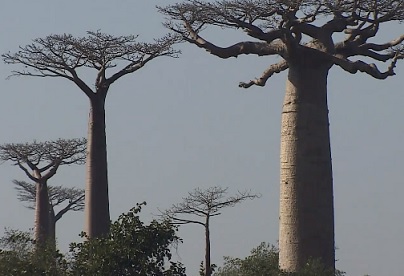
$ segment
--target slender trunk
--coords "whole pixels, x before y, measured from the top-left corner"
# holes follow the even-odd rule
[[[36,243],[36,248],[43,248],[48,240],[49,238],[49,201],[47,185],[46,181],[39,181],[36,185],[36,196],[35,219],[35,231],[34,235]],[[36,173],[36,178],[40,179],[39,173]]]
[[[102,94],[94,94],[94,96],[90,101],[91,106],[89,116],[88,130],[87,159],[86,165],[87,167],[87,177],[85,193],[85,231],[90,238],[104,236],[109,233],[110,221],[109,207],[108,190],[107,161],[106,139],[105,122],[105,97],[102,97]]]
[[[212,274],[211,267],[210,247],[210,238],[209,219],[209,215],[206,219],[205,228],[205,276],[209,276]]]
[[[49,243],[51,243],[53,248],[54,248],[56,252],[56,218],[53,206],[51,205],[50,204],[49,217]]]
[[[334,269],[335,263],[334,232],[333,187],[327,99],[327,77],[329,68],[325,66],[290,65],[282,114],[281,147],[280,163],[281,168],[280,187],[280,230],[279,243],[280,253],[279,260],[280,268],[290,272],[297,272],[310,258],[319,259],[329,268]]]

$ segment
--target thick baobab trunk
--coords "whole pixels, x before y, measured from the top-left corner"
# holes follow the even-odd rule
[[[49,232],[49,202],[48,191],[46,181],[36,183],[36,195],[35,218],[35,231],[34,235],[36,243],[37,248],[44,247],[48,241],[50,233]]]
[[[91,107],[89,117],[88,130],[87,159],[86,163],[87,169],[87,177],[85,193],[85,231],[90,238],[104,236],[108,234],[110,225],[109,203],[108,192],[107,158],[106,141],[105,118],[105,97],[101,97],[101,94],[94,94],[94,97],[90,101]]]
[[[285,97],[283,107],[282,118],[280,167],[281,165],[280,190],[280,228],[279,245],[280,253],[279,260],[280,268],[290,272],[297,272],[310,258],[319,259],[328,267],[334,269],[335,262],[334,231],[333,190],[327,95],[327,78],[329,67],[325,66],[310,66],[304,65],[290,65]]]
[[[211,276],[212,272],[211,269],[211,265],[210,246],[210,240],[209,217],[206,218],[205,229],[205,276]]]

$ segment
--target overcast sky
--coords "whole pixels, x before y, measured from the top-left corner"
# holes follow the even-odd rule
[[[149,63],[145,68],[114,83],[107,97],[107,132],[111,218],[115,219],[139,202],[147,201],[148,205],[140,214],[145,221],[152,219],[158,208],[164,209],[177,202],[196,187],[205,188],[217,185],[229,188],[229,194],[246,189],[262,194],[262,198],[244,203],[226,210],[212,221],[212,262],[221,265],[224,255],[239,257],[247,256],[252,248],[264,241],[277,244],[278,235],[279,162],[280,120],[286,73],[273,76],[264,88],[253,87],[247,90],[238,88],[238,81],[247,81],[257,76],[276,59],[266,57],[258,58],[252,56],[221,60],[192,45],[182,44],[177,47],[184,53],[178,59],[160,58]],[[404,270],[403,220],[404,168],[403,89],[404,67],[401,62],[396,69],[397,75],[381,82],[363,74],[350,75],[338,68],[332,68],[329,79],[329,101],[335,196],[337,267],[347,272],[349,276],[376,275],[400,276]],[[164,17],[156,12],[155,5],[165,5],[176,1],[138,0],[98,1],[82,0],[61,1],[57,0],[3,0],[0,12],[0,52],[17,51],[19,45],[29,44],[33,38],[54,34],[69,33],[82,37],[87,30],[97,30],[116,35],[139,34],[139,40],[148,41],[167,32],[161,24]],[[0,105],[1,130],[0,143],[83,137],[87,134],[88,100],[78,88],[64,79],[52,79],[19,77],[6,80],[13,66],[0,63],[0,87],[2,94]],[[12,183],[12,179],[27,180],[22,171],[8,163],[0,165],[0,179],[2,186],[0,197],[0,226],[27,230],[33,226],[34,213],[18,201]],[[202,228],[197,226],[183,226],[179,234],[184,240],[175,255],[185,264],[189,275],[196,275],[204,254]],[[57,234],[62,251],[66,251],[70,242],[79,240],[78,234],[83,229],[84,213],[69,213],[57,225]],[[84,187],[85,166],[61,167],[49,184]],[[222,46],[246,38],[243,34],[223,29],[205,33],[209,39]],[[397,37],[403,30],[403,25],[391,24],[384,31],[379,42]],[[94,75],[88,74],[84,77],[91,86],[94,82]]]

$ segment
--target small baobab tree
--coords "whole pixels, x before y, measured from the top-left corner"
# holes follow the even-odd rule
[[[352,0],[342,1],[284,0],[226,0],[214,1],[190,0],[158,9],[167,17],[166,27],[182,36],[183,40],[204,49],[211,54],[223,59],[237,57],[241,55],[277,56],[281,59],[267,68],[260,77],[247,82],[240,82],[239,87],[264,86],[272,75],[287,70],[288,74],[282,114],[280,173],[280,231],[279,235],[280,267],[289,272],[295,272],[302,268],[309,258],[320,259],[328,267],[335,268],[334,214],[332,170],[327,97],[327,80],[330,67],[337,66],[349,73],[363,72],[376,79],[385,79],[395,74],[394,69],[398,61],[404,58],[404,34],[384,43],[374,42],[378,35],[384,32],[381,27],[389,22],[400,22],[404,20],[404,0]],[[249,39],[223,47],[209,41],[201,33],[213,26],[223,29],[243,30]],[[388,63],[385,70],[372,63],[367,63],[371,60],[382,63]]]
[[[204,190],[197,188],[184,197],[182,202],[177,204],[172,205],[169,209],[161,212],[161,216],[166,219],[169,219],[172,223],[177,225],[188,224],[196,224],[204,227],[205,237],[205,250],[204,275],[208,276],[212,275],[211,254],[210,231],[210,219],[221,214],[221,209],[228,207],[233,207],[237,204],[248,199],[252,200],[259,197],[259,195],[250,193],[249,191],[239,192],[233,196],[226,196],[228,188],[223,188],[215,186],[216,187],[211,187]]]
[[[32,44],[21,47],[18,52],[2,54],[5,63],[23,65],[22,69],[13,71],[12,75],[19,76],[52,77],[59,77],[73,82],[84,94],[89,99],[90,105],[88,128],[88,143],[87,148],[88,152],[86,164],[87,168],[87,180],[85,192],[85,230],[90,238],[108,234],[110,223],[108,189],[106,132],[105,127],[105,101],[111,85],[123,76],[136,72],[152,60],[161,56],[176,57],[179,52],[171,48],[178,38],[168,35],[149,43],[137,42],[137,36],[114,36],[97,31],[95,32],[88,32],[88,36],[82,37],[75,37],[70,34],[55,35],[34,39]],[[84,79],[83,68],[91,69],[96,72],[95,81],[93,85]]]
[[[50,202],[47,183],[50,178],[54,176],[61,165],[78,164],[84,164],[86,156],[86,139],[60,139],[53,141],[39,142],[35,141],[31,143],[13,143],[0,145],[0,160],[12,162],[25,172],[26,176],[35,183],[35,230],[34,237],[38,247],[44,246],[48,242],[51,237],[49,216],[50,210]]]
[[[54,245],[56,241],[56,224],[63,216],[65,214],[70,211],[84,211],[84,189],[80,189],[72,187],[55,186],[48,185],[49,211],[49,238]],[[34,184],[23,181],[13,180],[13,182],[17,191],[17,197],[21,202],[28,203],[27,208],[35,210],[36,194],[36,185]]]

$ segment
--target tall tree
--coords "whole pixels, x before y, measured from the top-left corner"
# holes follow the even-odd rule
[[[226,196],[228,188],[223,188],[215,186],[204,190],[197,188],[186,196],[181,203],[172,205],[169,209],[162,212],[162,216],[170,220],[176,225],[189,224],[197,224],[204,227],[205,235],[205,250],[204,275],[208,276],[212,275],[211,254],[210,231],[210,221],[212,217],[220,215],[223,208],[228,207],[232,207],[239,203],[248,199],[254,199],[260,196],[246,191],[240,192],[233,196]]]
[[[335,268],[333,187],[327,97],[327,79],[330,68],[335,65],[352,74],[363,72],[376,79],[384,79],[395,74],[394,69],[398,60],[404,58],[404,34],[383,44],[370,41],[381,32],[381,25],[390,22],[399,22],[404,20],[404,0],[351,0],[343,1],[283,0],[227,0],[211,2],[196,0],[192,0],[165,7],[159,7],[160,12],[167,16],[168,20],[165,25],[174,32],[181,35],[184,40],[206,50],[211,54],[224,59],[251,54],[261,56],[279,56],[281,60],[267,68],[260,77],[250,81],[240,83],[239,87],[263,86],[273,74],[288,70],[288,75],[282,114],[280,173],[280,228],[279,239],[281,268],[290,271],[297,271],[310,257],[321,258],[328,267]],[[210,26],[214,26],[222,28],[243,30],[252,40],[239,42],[226,47],[220,47],[205,39],[201,33]],[[368,60],[390,63],[384,71]],[[341,41],[335,41],[341,37],[341,33],[346,35]]]
[[[137,36],[115,36],[96,31],[98,32],[88,32],[88,36],[76,38],[69,34],[55,35],[34,39],[32,44],[21,47],[18,52],[3,54],[2,57],[7,64],[17,64],[24,65],[23,69],[13,71],[13,75],[22,76],[53,77],[61,77],[72,82],[86,95],[90,102],[90,107],[88,127],[88,136],[87,177],[85,201],[85,230],[90,238],[108,234],[110,223],[108,189],[107,162],[107,151],[105,125],[105,105],[106,97],[111,85],[123,76],[133,73],[143,67],[150,61],[158,57],[165,56],[175,57],[179,53],[172,48],[177,39],[173,36],[166,36],[151,43],[136,42]],[[90,68],[97,72],[94,85],[90,85],[81,74],[83,68]]]
[[[49,211],[49,237],[55,245],[56,235],[56,222],[60,220],[63,216],[65,214],[70,211],[84,211],[84,189],[80,189],[67,187],[57,186],[52,186],[48,185]],[[22,202],[28,203],[27,208],[31,209],[35,209],[36,195],[36,185],[34,184],[23,181],[14,180],[15,188],[17,192],[18,199]],[[55,208],[59,209],[55,212]]]
[[[49,216],[50,208],[47,181],[54,176],[61,165],[78,164],[83,164],[85,161],[86,143],[86,139],[59,139],[54,141],[39,142],[35,141],[31,143],[16,143],[0,145],[0,160],[12,162],[25,172],[28,178],[36,183],[35,210],[35,238],[37,246],[42,248],[51,236],[49,225],[50,225]]]

